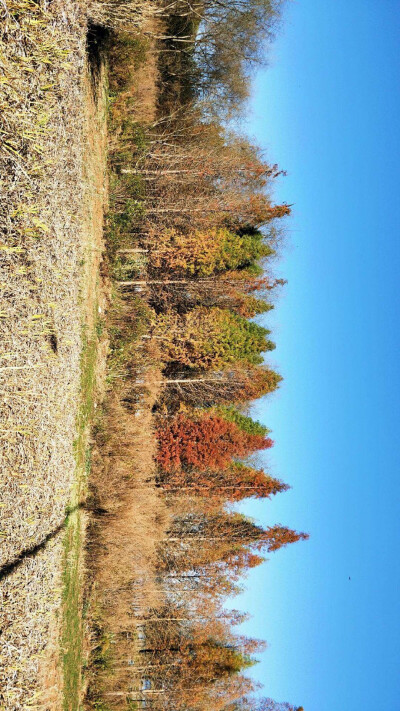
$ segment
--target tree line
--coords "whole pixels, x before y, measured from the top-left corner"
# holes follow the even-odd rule
[[[138,298],[146,305],[147,328],[141,335],[160,368],[159,395],[153,409],[157,449],[154,474],[148,480],[162,495],[168,510],[168,522],[158,543],[154,574],[162,601],[137,615],[140,642],[134,668],[135,685],[121,695],[127,702],[162,711],[294,711],[295,707],[254,696],[257,686],[246,674],[264,644],[235,631],[245,617],[225,607],[226,600],[239,591],[244,576],[270,553],[309,536],[277,523],[264,528],[237,511],[236,505],[247,498],[267,499],[290,488],[257,464],[257,454],[274,446],[268,429],[247,414],[252,401],[276,391],[283,379],[264,359],[275,347],[270,331],[253,319],[274,309],[275,296],[286,281],[275,276],[273,267],[283,238],[285,218],[290,214],[291,206],[272,202],[274,180],[284,172],[267,161],[258,147],[232,128],[231,118],[244,107],[253,67],[263,59],[262,42],[271,37],[282,3],[277,0],[164,0],[157,4],[157,30],[153,30],[158,56],[158,104],[154,119],[143,123],[126,107],[121,59],[137,41],[121,32],[112,34],[110,53],[111,81],[114,66],[118,77],[114,85],[113,139],[110,146],[111,198],[108,232],[112,272],[123,314],[114,333],[114,349],[124,349],[127,378],[133,393],[137,384],[126,343],[137,328]],[[129,408],[135,398],[125,397]],[[116,665],[128,666],[122,658]]]

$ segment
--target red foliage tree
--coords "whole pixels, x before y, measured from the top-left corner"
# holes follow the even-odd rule
[[[183,468],[194,468],[200,471],[205,471],[209,469],[220,470],[227,468],[233,457],[243,457],[251,454],[258,450],[270,448],[274,443],[270,438],[245,432],[234,423],[217,416],[205,416],[197,420],[179,414],[168,423],[158,429],[157,434],[159,445],[156,460],[161,470],[165,472],[179,471]]]

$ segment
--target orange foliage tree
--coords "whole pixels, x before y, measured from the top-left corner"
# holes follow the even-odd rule
[[[230,270],[243,269],[252,265],[262,258],[275,254],[273,248],[269,246],[261,232],[255,231],[251,234],[236,234],[223,227],[219,228],[211,227],[207,229],[185,233],[172,229],[166,229],[155,234],[154,241],[150,239],[149,262],[150,268],[188,276],[205,277]]]
[[[205,415],[201,418],[195,419],[180,414],[167,423],[158,428],[157,435],[159,445],[156,460],[158,465],[162,471],[167,472],[179,471],[183,468],[194,468],[200,471],[211,469],[226,469],[233,457],[243,457],[251,454],[258,450],[270,448],[274,443],[271,439],[262,435],[248,433],[244,431],[234,423],[215,415]]]
[[[268,498],[280,492],[286,491],[289,487],[283,482],[268,475],[261,469],[256,469],[238,462],[233,462],[226,469],[216,471],[208,469],[203,471],[193,470],[176,470],[159,476],[164,490],[179,494],[186,494],[215,498],[222,501],[232,503],[247,498]]]

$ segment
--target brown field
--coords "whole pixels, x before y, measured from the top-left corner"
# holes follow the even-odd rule
[[[106,298],[98,272],[103,248],[103,209],[107,198],[106,175],[106,101],[103,69],[94,77],[86,53],[86,6],[82,3],[53,2],[50,7],[19,0],[2,5],[0,48],[1,107],[2,111],[0,278],[1,286],[0,352],[1,430],[1,596],[2,610],[0,648],[0,707],[4,709],[62,708],[62,688],[68,681],[65,660],[70,642],[64,634],[61,650],[60,634],[68,603],[68,564],[78,576],[82,561],[74,546],[84,522],[78,509],[67,518],[67,510],[76,509],[84,498],[85,461],[88,456],[88,429],[96,398],[101,396],[95,389],[98,354],[106,349],[104,338],[100,339],[99,311],[104,310]]]
[[[135,576],[148,576],[156,542],[166,514],[148,478],[152,471],[154,442],[151,413],[160,375],[147,374],[140,419],[126,412],[121,404],[124,382],[107,397],[104,413],[100,407],[106,395],[106,362],[108,343],[105,319],[112,293],[104,258],[103,222],[108,202],[107,150],[108,82],[104,32],[87,33],[88,17],[104,22],[102,6],[57,0],[49,6],[28,0],[9,0],[2,12],[0,43],[0,105],[2,112],[0,236],[0,395],[1,438],[0,557],[0,709],[6,711],[25,709],[79,709],[91,677],[83,678],[84,663],[100,643],[96,636],[104,607],[112,603],[114,593],[118,593],[113,625],[104,635],[108,640],[128,625],[130,598],[122,589]],[[145,120],[153,118],[156,98],[156,60],[154,52],[139,73],[132,65],[130,85],[122,100],[132,101]],[[93,449],[92,426],[108,430],[104,442],[99,432]],[[131,3],[130,19],[140,20],[139,7]],[[95,465],[92,483],[88,479],[92,458]],[[89,609],[87,622],[83,618],[83,605]],[[107,508],[107,518],[98,513]],[[141,595],[150,603],[146,590]]]

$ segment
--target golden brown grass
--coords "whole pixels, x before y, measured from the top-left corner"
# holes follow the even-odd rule
[[[85,32],[81,8],[71,4],[66,14],[56,2],[51,13],[30,2],[10,3],[2,38],[3,103],[7,108],[3,116],[3,129],[7,137],[1,161],[1,173],[3,177],[1,274],[2,300],[0,375],[3,398],[1,442],[2,473],[10,478],[6,490],[11,500],[3,508],[1,563],[9,562],[26,547],[39,542],[59,524],[63,517],[74,468],[71,435],[75,430],[76,403],[79,384],[79,362],[81,346],[80,263],[82,259],[83,151],[84,118],[82,111]]]
[[[92,22],[114,30],[123,31],[130,30],[133,34],[146,23],[151,18],[159,12],[157,8],[157,3],[151,3],[141,0],[96,0],[90,3],[89,12],[89,16]]]
[[[111,137],[113,144],[117,141],[117,150],[119,136],[118,123],[133,115],[135,119],[145,124],[150,123],[155,120],[156,115],[159,74],[158,67],[158,49],[154,37],[162,32],[162,25],[158,19],[147,19],[141,31],[136,34],[120,32],[113,40],[110,52],[110,87],[113,97],[111,112],[113,123],[113,131]]]
[[[104,198],[104,116],[91,104],[85,56],[86,28],[85,2],[34,3],[29,0],[12,0],[2,5],[0,40],[0,101],[2,112],[0,239],[0,286],[1,292],[0,345],[0,404],[1,534],[0,559],[4,575],[1,581],[0,704],[4,709],[41,708],[62,708],[62,686],[59,661],[59,626],[62,591],[63,525],[76,476],[76,456],[77,420],[81,397],[82,324],[86,324],[86,336],[94,324],[94,303],[99,292],[98,267],[102,246],[102,205]],[[95,161],[103,162],[97,178],[97,168],[86,159],[94,152],[87,138],[98,135]]]
[[[144,379],[139,406],[129,411],[123,403],[128,386],[124,383],[114,390],[105,408],[102,425],[93,454],[92,479],[92,506],[94,510],[87,557],[91,582],[90,600],[92,635],[92,654],[91,665],[93,681],[89,688],[89,705],[99,700],[103,695],[126,690],[132,675],[125,663],[135,655],[137,634],[137,618],[160,602],[154,570],[157,544],[162,536],[168,517],[166,508],[154,485],[154,459],[156,442],[151,409],[158,395],[160,373],[149,370]],[[107,700],[110,708],[125,708],[125,697],[116,697],[113,701]]]

